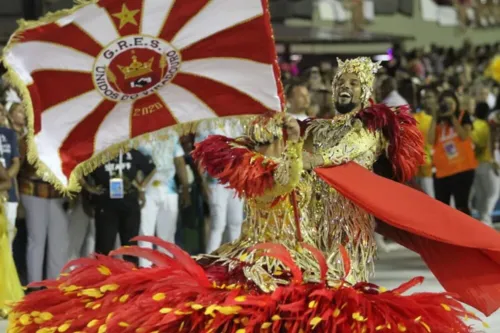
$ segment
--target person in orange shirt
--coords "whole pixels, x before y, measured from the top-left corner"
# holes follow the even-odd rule
[[[432,145],[434,150],[433,161],[436,171],[434,181],[435,199],[450,205],[451,197],[453,196],[456,208],[466,214],[470,215],[468,200],[474,178],[475,169],[478,165],[475,155],[471,135],[472,127],[472,123],[469,115],[461,110],[459,100],[453,91],[443,91],[439,97],[439,109],[433,111],[431,125],[428,133],[427,142]]]
[[[414,117],[417,121],[417,125],[423,136],[426,143],[424,148],[425,154],[425,162],[419,169],[416,177],[416,181],[420,188],[431,197],[435,197],[433,184],[432,145],[427,142],[428,133],[433,119],[432,114],[438,110],[438,92],[434,87],[428,86],[421,89],[422,105],[422,110],[414,115]]]

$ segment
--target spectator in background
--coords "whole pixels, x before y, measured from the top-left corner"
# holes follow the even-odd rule
[[[479,27],[483,27],[487,25],[488,25],[488,9],[487,2],[484,0],[477,0],[475,1],[474,2],[474,6],[475,20],[476,20],[475,24]],[[471,5],[472,0],[457,0],[457,1],[466,3],[463,5]]]
[[[49,183],[43,180],[36,174],[36,169],[26,160],[27,142],[22,139],[20,147],[21,158],[23,163],[19,172],[19,190],[26,217],[27,239],[27,278],[29,283],[42,280],[44,276],[44,263],[47,262],[46,273],[48,279],[54,279],[58,277],[61,270],[67,262],[69,245],[68,230],[68,217],[63,207],[65,200],[59,192]]]
[[[295,118],[299,120],[304,120],[308,118],[307,113],[309,108],[311,104],[311,99],[309,91],[307,87],[304,83],[296,82],[292,82],[285,88],[285,93],[287,105],[287,113],[291,114]]]
[[[491,126],[492,146],[492,155],[494,161],[497,165],[500,164],[500,98],[497,98],[497,104],[494,110],[489,114],[488,120]]]
[[[240,235],[243,221],[243,209],[244,203],[237,195],[235,191],[226,187],[203,172],[206,185],[206,194],[208,201],[210,216],[209,233],[207,242],[206,253],[210,253],[216,250],[223,242],[223,236],[225,233],[229,242],[236,240]],[[224,135],[228,137],[234,138],[242,136],[244,132],[240,121],[221,120],[220,126],[213,125],[208,122],[203,123],[198,127],[195,139],[195,143],[201,142],[211,135]],[[291,101],[287,101],[291,104],[291,109],[297,112],[302,111],[304,116],[310,104],[307,88],[303,85],[296,85],[297,91],[293,88],[288,87],[287,94],[291,93],[292,97]]]
[[[82,257],[87,257],[95,252],[95,233],[94,210],[91,204],[91,194],[85,190],[82,190],[76,197],[72,199],[68,212],[69,224],[69,231],[70,245],[68,253],[70,259],[74,259]]]
[[[183,241],[189,246],[186,250],[193,255],[197,255],[205,252],[207,239],[209,234],[208,226],[210,225],[209,212],[207,204],[209,197],[207,185],[199,171],[198,167],[191,154],[194,148],[194,135],[186,135],[180,138],[180,141],[185,154],[184,156],[186,167],[188,170],[188,175],[192,174],[193,178],[190,191],[191,195],[191,207],[181,210],[180,221],[183,227],[189,229],[196,231],[196,232],[188,235],[190,242],[187,242],[184,237]]]
[[[500,179],[497,166],[492,157],[491,136],[490,126],[487,119],[490,112],[488,104],[484,102],[479,102],[476,107],[475,114],[476,118],[473,123],[472,137],[475,147],[475,155],[480,165],[476,169],[473,186],[474,196],[473,203],[479,214],[479,219],[484,223],[488,225],[492,225],[492,214],[500,195]]]
[[[145,204],[145,197],[141,182],[151,173],[154,168],[148,157],[136,150],[131,150],[110,161],[97,169],[89,176],[90,181],[83,181],[83,188],[94,195],[96,240],[95,245],[96,252],[107,255],[115,248],[116,238],[119,233],[121,246],[136,245],[130,240],[139,235],[141,216],[141,209]],[[121,191],[112,185],[111,180],[121,180],[122,186]],[[126,259],[137,264],[137,257]]]
[[[435,70],[433,67],[431,46],[425,46],[422,50],[422,59],[421,59],[426,75],[423,76],[425,77],[419,78],[423,81],[428,77],[434,74],[435,74]]]
[[[10,128],[7,116],[7,112],[6,109],[3,104],[2,105],[0,101],[0,126],[6,128]]]
[[[438,76],[442,74],[444,71],[444,49],[437,46],[438,45],[432,44],[431,47],[431,52],[429,56],[432,65],[433,73],[433,74]]]
[[[496,96],[492,93],[490,88],[489,87],[484,85],[477,86],[476,97],[477,102],[483,102],[487,103],[490,109],[494,109],[496,105]]]
[[[24,285],[28,284],[27,251],[28,237],[28,233],[26,221],[26,211],[23,204],[20,187],[20,181],[22,169],[26,167],[25,141],[27,132],[26,123],[26,116],[20,99],[16,92],[12,89],[8,89],[6,92],[6,108],[8,112],[8,119],[9,127],[16,132],[20,154],[20,170],[18,174],[17,185],[17,191],[19,199],[18,209],[16,215],[16,235],[13,244],[13,252],[16,264],[19,274],[21,280]]]
[[[450,205],[452,196],[458,210],[470,215],[469,202],[469,197],[474,178],[474,171],[478,164],[474,154],[472,138],[471,139],[472,123],[470,116],[466,112],[461,111],[459,101],[454,92],[450,91],[444,91],[439,98],[439,107],[433,111],[432,120],[427,139],[428,143],[432,145],[434,150],[433,161],[436,171],[434,182],[434,189],[436,199],[446,204]]]
[[[316,118],[320,116],[320,108],[319,104],[313,103],[315,104],[311,104],[306,113],[307,117],[310,118]]]
[[[190,189],[184,157],[184,151],[182,148],[178,134],[174,130],[169,130],[165,136],[156,138],[152,141],[147,142],[141,145],[139,149],[144,155],[151,158],[155,166],[155,168],[143,183],[146,202],[141,211],[141,220],[140,235],[151,236],[156,236],[174,244],[179,212],[179,191],[181,195],[180,200],[183,209],[191,205]],[[141,267],[147,267],[152,263],[142,258],[139,261]],[[141,247],[152,248],[152,244],[148,242],[138,242]],[[175,180],[176,173],[180,182],[180,189],[178,189]]]
[[[334,69],[331,62],[327,61],[322,61],[320,64],[320,72],[323,79],[323,82],[329,87],[333,81],[334,73],[335,75]]]
[[[331,105],[331,92],[328,88],[320,71],[319,67],[312,67],[309,72],[308,87],[310,94],[310,106],[305,114],[310,118],[319,117],[325,118],[331,116],[333,111]]]
[[[3,212],[3,207],[0,207],[0,320],[6,319],[11,309],[11,302],[16,302],[21,300],[24,295],[22,287],[14,263],[10,246],[8,231],[8,222]],[[0,197],[4,198],[12,183],[6,169],[0,165]]]
[[[12,184],[8,192],[7,200],[4,204],[4,209],[5,215],[8,221],[8,229],[10,242],[12,244],[15,234],[15,226],[19,199],[16,179],[20,168],[20,163],[18,143],[16,132],[2,124],[7,124],[7,120],[5,108],[0,103],[0,131],[0,161],[2,165],[6,170]]]
[[[475,99],[469,94],[465,93],[461,95],[460,94],[459,99],[460,105],[462,106],[462,110],[471,116],[475,116],[474,115],[476,108],[476,103]]]
[[[407,101],[399,94],[398,90],[397,81],[393,77],[387,76],[381,79],[378,94],[378,100],[390,107],[399,107],[404,105],[408,105],[408,101]]]
[[[24,108],[22,104],[18,103],[13,103],[10,107],[8,116],[11,128],[16,132],[19,139],[23,138],[27,134],[26,125],[26,116]]]
[[[319,69],[318,67],[313,67],[309,70],[308,77],[308,83],[307,81],[308,89],[312,92],[326,90],[327,88],[325,83],[324,82]]]
[[[411,75],[423,81],[425,79],[426,75],[426,68],[422,60],[423,56],[424,57],[423,53],[420,49],[416,49],[416,50],[409,54],[408,65]]]
[[[453,0],[453,4],[454,4],[457,11],[460,25],[460,28],[464,33],[467,29],[468,25],[468,21],[467,10],[470,5],[470,0]]]
[[[417,183],[423,191],[432,197],[435,197],[434,191],[433,176],[432,167],[433,169],[432,160],[432,145],[428,143],[428,139],[427,139],[432,120],[432,114],[437,113],[438,105],[438,92],[433,86],[427,86],[421,90],[422,108],[414,116],[418,123],[417,125],[424,138],[425,145],[424,149],[425,153],[425,160],[424,164],[420,166],[416,179]]]
[[[418,100],[417,96],[418,92],[417,86],[412,78],[408,78],[403,80],[399,83],[398,94],[406,101],[407,101],[409,107],[414,111],[417,109],[418,105]]]
[[[364,1],[362,0],[344,0],[344,4],[351,12],[351,18],[352,28],[353,32],[361,32],[363,31],[364,21],[365,21],[364,16]]]

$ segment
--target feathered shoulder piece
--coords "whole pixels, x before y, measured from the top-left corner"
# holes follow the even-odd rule
[[[388,141],[387,156],[391,163],[395,177],[398,181],[405,182],[409,180],[416,174],[418,167],[424,163],[424,146],[423,137],[417,126],[416,120],[411,116],[409,107],[405,106],[393,109],[383,104],[372,104],[372,105],[359,112],[357,116],[365,125],[370,131],[381,130],[384,136]]]
[[[197,144],[192,154],[193,157],[210,176],[219,180],[220,183],[235,190],[240,197],[253,198],[263,195],[265,191],[272,188],[274,183],[273,173],[277,169],[278,165],[276,162],[250,149],[253,144],[251,139],[243,137],[244,138],[232,139],[224,136],[214,135],[209,137],[205,140]]]

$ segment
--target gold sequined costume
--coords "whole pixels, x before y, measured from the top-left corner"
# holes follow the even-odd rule
[[[329,266],[329,282],[334,285],[344,278],[351,283],[367,281],[372,272],[376,246],[374,238],[374,218],[352,203],[324,182],[313,172],[302,170],[302,160],[303,142],[288,143],[281,158],[273,159],[278,165],[275,188],[266,196],[247,199],[247,217],[239,240],[221,247],[214,255],[223,258],[241,258],[254,264],[246,270],[245,275],[265,290],[273,290],[281,280],[273,277],[275,270],[279,275],[283,268],[276,261],[266,257],[255,257],[255,251],[247,251],[255,244],[265,242],[278,242],[286,246],[304,272],[308,282],[317,282],[319,277],[319,268],[313,256],[309,252],[304,252],[298,244],[297,234],[292,203],[288,200],[282,200],[277,204],[273,204],[279,195],[287,195],[292,191],[296,191],[300,216],[300,228],[304,241],[322,251],[326,258]],[[345,115],[340,115],[331,120],[314,120],[307,129],[305,139],[311,141],[312,153],[322,155],[325,166],[338,165],[352,161],[370,170],[375,162],[385,150],[387,143],[379,130],[371,131],[365,129],[360,119],[355,118],[355,112]],[[352,72],[358,74],[362,82],[362,98],[364,103],[369,103],[374,76],[379,66],[364,58],[359,58],[346,63],[339,61],[339,70],[336,76],[336,80],[345,72]],[[253,125],[249,133],[252,142],[256,143],[266,141],[270,139],[281,140],[279,121],[268,121],[267,126],[261,125],[256,128],[266,128],[266,132],[257,131]],[[340,245],[346,249],[352,265],[347,277],[339,250]]]
[[[246,276],[254,281],[264,290],[273,290],[280,282],[279,275],[283,268],[276,260],[256,255],[256,250],[248,251],[253,245],[267,242],[284,244],[305,273],[307,281],[317,282],[319,278],[319,268],[313,256],[308,251],[303,251],[298,242],[293,207],[290,200],[281,200],[276,204],[277,197],[287,195],[292,191],[296,191],[300,216],[300,227],[304,241],[322,251],[326,258],[329,266],[329,282],[334,285],[345,278],[344,266],[339,249],[340,245],[346,249],[351,261],[351,270],[345,280],[352,282],[367,281],[372,272],[376,246],[374,238],[374,218],[337,192],[322,180],[314,173],[302,169],[302,161],[303,141],[288,144],[281,158],[272,159],[278,166],[276,174],[281,176],[284,168],[288,174],[284,183],[277,175],[276,186],[263,197],[249,198],[246,205],[246,218],[240,239],[230,244],[223,245],[213,256],[230,265],[235,257],[254,264],[245,271]],[[348,115],[329,120],[321,120],[313,121],[306,134],[312,137],[314,152],[322,155],[327,165],[336,165],[352,161],[370,169],[386,147],[386,143],[379,131],[371,132],[363,128],[360,120]]]

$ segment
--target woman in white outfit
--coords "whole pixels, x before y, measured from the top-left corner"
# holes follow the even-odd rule
[[[94,215],[90,202],[89,193],[83,190],[75,199],[72,203],[72,207],[68,212],[69,222],[69,234],[70,244],[69,253],[70,259],[74,259],[82,257],[87,257],[95,251],[95,225],[93,217]]]
[[[25,160],[19,174],[19,191],[21,195],[21,201],[25,209],[28,241],[27,248],[27,277],[29,283],[33,282],[40,281],[44,278],[44,262],[46,262],[46,277],[49,279],[54,279],[58,277],[61,270],[67,262],[69,258],[68,252],[69,246],[68,221],[68,217],[63,207],[65,200],[57,190],[50,184],[37,177],[34,168]],[[22,145],[21,154],[24,157],[25,145]]]
[[[167,135],[163,138],[143,144],[139,149],[144,155],[151,157],[155,165],[155,169],[144,183],[145,199],[145,204],[141,211],[141,220],[140,235],[153,236],[155,235],[174,244],[179,210],[179,191],[181,195],[181,204],[185,207],[190,205],[190,200],[189,185],[186,167],[184,159],[184,151],[181,146],[179,137],[175,131],[169,131]],[[143,267],[149,266],[150,262],[144,259],[140,259],[139,264]],[[148,242],[139,242],[139,246],[152,248],[152,244]],[[178,190],[174,179],[177,174],[181,186]]]

